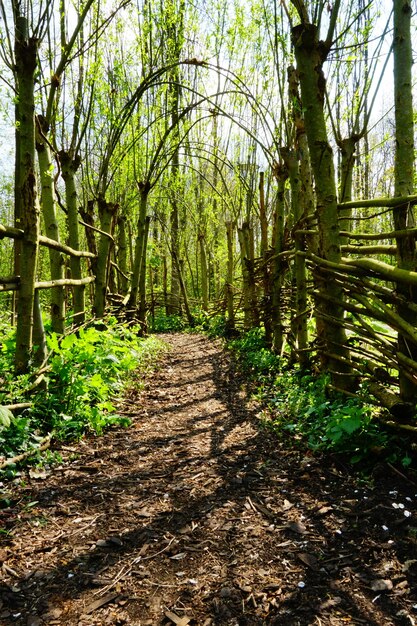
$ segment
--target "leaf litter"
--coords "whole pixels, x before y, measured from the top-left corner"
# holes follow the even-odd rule
[[[216,626],[250,626],[290,624],[294,626],[364,624],[371,626],[417,624],[417,559],[416,488],[412,483],[389,471],[376,472],[372,481],[365,484],[336,459],[316,456],[289,448],[259,427],[258,412],[222,343],[199,335],[173,334],[166,338],[172,349],[141,391],[133,389],[121,403],[121,409],[135,416],[130,429],[113,429],[100,438],[91,437],[59,450],[65,461],[51,472],[30,471],[19,484],[3,485],[0,513],[0,625],[38,625],[99,626],[107,624]]]

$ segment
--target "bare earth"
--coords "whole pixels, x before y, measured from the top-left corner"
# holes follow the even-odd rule
[[[118,429],[61,449],[66,462],[44,475],[27,477],[25,487],[14,487],[11,502],[0,508],[0,527],[9,530],[0,535],[0,624],[34,626],[44,624],[89,626],[110,624],[155,625],[285,625],[289,626],[365,624],[371,626],[410,625],[417,623],[417,487],[412,476],[402,477],[390,468],[379,468],[372,484],[363,484],[340,463],[288,449],[259,427],[256,404],[251,403],[221,343],[196,335],[168,335],[171,348],[158,371],[149,378],[144,392],[133,392],[123,402],[122,410],[134,420],[130,429]]]

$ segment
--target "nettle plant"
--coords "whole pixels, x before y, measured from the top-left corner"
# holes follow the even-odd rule
[[[105,428],[114,425],[127,426],[130,422],[127,418],[117,414],[114,400],[128,384],[140,386],[144,371],[153,365],[158,355],[164,348],[164,343],[154,337],[142,338],[138,336],[138,328],[123,326],[110,318],[104,325],[81,328],[77,333],[61,337],[53,333],[47,337],[49,354],[44,386],[30,395],[31,406],[15,416],[4,409],[0,416],[0,450],[6,458],[31,449],[43,437],[48,434],[62,440],[76,438],[87,432],[101,433]],[[30,386],[30,374],[16,378],[12,402],[28,399],[27,391]],[[7,350],[3,348],[2,358],[7,360]],[[8,404],[6,397],[1,397],[1,404]],[[133,378],[133,371],[138,371],[141,375]]]
[[[51,426],[63,435],[77,436],[89,429],[100,434],[104,428],[115,423],[125,425],[130,422],[125,418],[117,415],[112,399],[126,385],[126,375],[138,368],[143,370],[161,349],[162,343],[154,338],[143,339],[138,336],[137,329],[117,324],[115,320],[110,319],[106,330],[92,326],[80,330],[77,335],[71,334],[61,339],[53,333],[47,340],[48,347],[51,352],[49,382],[49,392],[47,397]]]

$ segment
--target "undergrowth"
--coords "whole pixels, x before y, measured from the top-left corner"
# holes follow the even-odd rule
[[[286,369],[287,363],[281,360],[266,347],[264,332],[260,329],[255,329],[228,343],[245,373],[251,378],[256,388],[255,395],[265,408],[261,413],[261,424],[294,445],[306,446],[316,451],[332,452],[346,455],[352,464],[383,458],[391,462],[400,462],[404,466],[409,466],[411,459],[401,441],[391,435],[377,418],[377,411],[381,411],[372,402],[365,387],[359,390],[357,398],[348,398],[344,395],[329,391],[329,377],[325,375],[315,376],[296,367]]]
[[[128,426],[129,422],[127,418],[117,414],[114,399],[128,385],[133,383],[133,370],[143,373],[152,366],[164,346],[163,342],[154,336],[143,338],[139,337],[137,328],[119,324],[113,319],[108,319],[105,325],[101,322],[99,326],[91,325],[63,338],[51,332],[47,339],[49,356],[43,382],[30,393],[34,377],[33,373],[15,377],[13,371],[14,338],[11,334],[3,343],[0,355],[1,381],[0,404],[4,405],[27,402],[30,397],[31,406],[14,415],[4,407],[0,407],[0,455],[5,459],[24,453],[36,447],[48,435],[53,435],[54,439],[62,441],[79,438],[87,432],[101,433],[112,425]]]

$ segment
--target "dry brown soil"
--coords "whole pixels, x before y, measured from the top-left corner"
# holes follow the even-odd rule
[[[109,431],[103,438],[92,437],[61,450],[64,460],[61,467],[26,478],[26,486],[15,486],[10,506],[0,511],[0,525],[8,531],[0,534],[0,625],[36,626],[43,624],[90,626],[110,624],[155,625],[286,625],[291,626],[365,624],[371,626],[410,625],[417,623],[416,486],[410,477],[402,476],[389,467],[379,468],[370,484],[362,482],[338,462],[289,449],[258,426],[256,405],[250,402],[239,375],[219,342],[197,335],[168,335],[171,349],[142,392],[130,392],[121,409],[134,420],[130,428]]]

